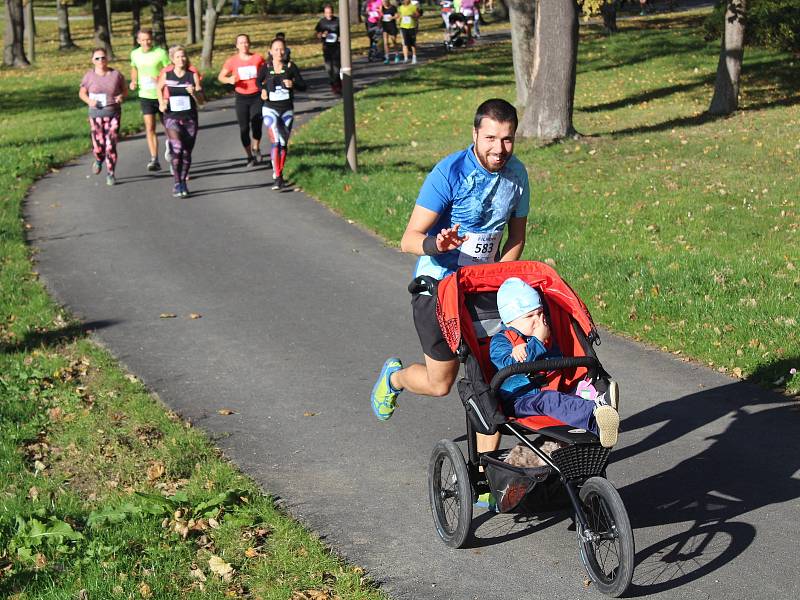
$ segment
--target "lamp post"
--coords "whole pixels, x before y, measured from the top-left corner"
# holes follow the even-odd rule
[[[339,0],[340,37],[341,73],[345,142],[345,147],[347,164],[353,172],[357,172],[357,158],[355,113],[353,91],[350,33],[350,13],[348,0]]]

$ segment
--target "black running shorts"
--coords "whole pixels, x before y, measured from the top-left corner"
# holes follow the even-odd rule
[[[425,294],[413,294],[412,299],[413,318],[424,355],[439,361],[454,360],[456,357],[445,340],[436,316],[436,297]]]
[[[159,103],[157,99],[152,99],[140,98],[141,111],[143,115],[154,115],[160,113],[159,107]]]
[[[416,39],[417,29],[412,29],[400,28],[402,35],[403,45],[407,47],[416,47]]]

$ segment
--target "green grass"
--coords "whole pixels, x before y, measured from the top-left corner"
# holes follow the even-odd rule
[[[608,38],[585,26],[580,48],[574,123],[584,138],[548,146],[519,140],[515,152],[528,168],[533,187],[525,259],[549,260],[585,300],[599,325],[738,376],[798,392],[800,376],[790,376],[790,368],[800,368],[800,328],[797,323],[800,281],[800,248],[797,194],[800,184],[800,78],[797,59],[773,51],[746,49],[741,111],[728,119],[709,119],[703,114],[710,100],[719,50],[717,42],[706,43],[698,34],[701,14],[622,21],[620,34]],[[342,168],[341,109],[333,109],[300,130],[293,140],[287,175],[334,210],[398,244],[424,176],[440,158],[470,143],[472,110],[487,97],[515,98],[509,44],[460,53],[363,92],[357,96],[359,172],[353,175]]]

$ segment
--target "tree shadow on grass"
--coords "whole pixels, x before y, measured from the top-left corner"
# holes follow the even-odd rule
[[[113,326],[123,321],[116,319],[110,320],[99,320],[67,325],[61,328],[28,332],[23,339],[15,343],[4,342],[0,343],[0,353],[10,354],[14,353],[25,352],[44,347],[52,347],[77,340],[96,330]]]
[[[796,440],[800,406],[786,397],[741,381],[655,405],[623,420],[621,431],[658,428],[635,444],[614,451],[611,458],[616,462],[664,448],[668,444],[706,434],[707,447],[665,471],[620,488],[634,529],[690,522],[688,529],[639,551],[633,585],[627,596],[644,596],[683,586],[728,564],[748,548],[759,534],[759,527],[734,519],[765,507],[793,502],[800,497],[800,482],[793,477],[800,467],[800,448]],[[731,419],[723,431],[716,422],[722,419]]]
[[[745,67],[742,77],[742,87],[748,94],[748,102],[743,104],[740,110],[747,111],[757,110],[774,106],[791,106],[800,102],[800,75],[781,58],[767,61],[757,61]],[[716,74],[712,73],[692,82],[668,86],[646,91],[614,101],[585,107],[576,108],[577,111],[590,113],[616,109],[663,98],[700,87],[713,85]],[[614,134],[636,133],[662,130],[682,125],[702,124],[712,119],[707,114],[698,116],[682,117],[660,124],[639,128],[626,129],[612,132]]]
[[[30,87],[23,85],[11,91],[5,90],[0,96],[0,112],[6,116],[11,116],[15,113],[24,113],[45,111],[50,112],[60,108],[68,110],[78,106],[78,86],[81,81],[76,81],[75,85],[50,85],[39,88]]]

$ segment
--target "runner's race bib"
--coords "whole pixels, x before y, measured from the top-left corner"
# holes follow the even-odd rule
[[[389,22],[393,20],[393,16],[390,14],[385,14],[382,16],[382,20],[385,22]]]
[[[326,35],[325,39],[325,43],[333,43],[337,42],[338,38],[338,35],[334,32],[330,32]]]
[[[143,76],[139,78],[140,84],[140,89],[145,90],[155,90],[157,83],[156,78],[147,76]]]
[[[290,91],[282,86],[277,86],[276,89],[269,92],[269,100],[273,102],[285,101],[290,99]]]
[[[498,231],[481,233],[467,232],[468,239],[459,247],[459,252],[458,265],[463,266],[493,262],[500,242],[502,237],[502,230]]]
[[[409,16],[402,16],[401,20],[401,24],[404,25],[412,25],[413,23],[413,17]]]
[[[369,18],[376,19],[378,18],[380,13],[378,11],[374,11],[374,10],[368,13]]]
[[[256,66],[252,65],[245,66],[237,67],[238,77],[240,81],[255,79],[257,75],[257,71]]]
[[[107,95],[102,93],[95,93],[89,92],[89,96],[90,100],[95,100],[96,104],[95,108],[102,108],[108,106],[107,99]]]
[[[169,107],[171,112],[177,112],[191,110],[191,96],[169,96]]]

